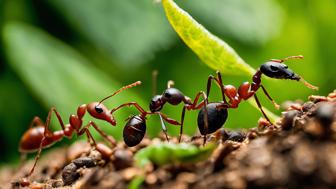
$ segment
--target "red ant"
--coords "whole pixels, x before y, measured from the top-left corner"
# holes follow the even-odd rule
[[[22,179],[20,184],[23,186],[29,186],[30,183],[28,179],[32,174],[34,170],[43,148],[46,148],[57,142],[61,140],[65,137],[72,138],[74,132],[79,136],[86,134],[91,145],[92,145],[101,153],[103,157],[110,156],[112,152],[106,146],[102,145],[97,145],[89,130],[89,126],[93,126],[96,131],[106,140],[114,147],[116,143],[114,139],[101,130],[99,128],[93,121],[91,121],[83,127],[83,118],[86,112],[86,111],[94,118],[107,121],[109,123],[114,126],[116,125],[116,121],[111,113],[106,106],[102,104],[103,101],[121,92],[122,91],[141,84],[141,81],[136,82],[121,88],[111,95],[106,97],[99,102],[94,102],[87,104],[80,105],[77,109],[76,115],[70,115],[69,120],[69,124],[64,125],[63,121],[60,115],[56,109],[52,107],[49,112],[45,124],[39,117],[35,117],[32,121],[29,128],[23,135],[20,142],[19,147],[19,151],[22,153],[29,153],[33,152],[38,151],[35,160],[34,164],[27,177]],[[52,112],[54,112],[63,130],[51,131],[49,128],[51,117]]]
[[[219,86],[221,90],[223,101],[214,103],[209,103],[206,107],[208,113],[206,117],[202,107],[198,115],[198,126],[201,134],[209,134],[214,132],[220,128],[225,122],[228,116],[227,108],[237,108],[241,100],[246,100],[253,96],[257,104],[263,115],[269,123],[273,124],[272,123],[263,110],[258,98],[256,94],[257,90],[261,87],[264,93],[272,102],[277,109],[280,107],[275,102],[268,93],[265,88],[261,83],[261,78],[262,74],[263,74],[271,78],[280,79],[287,79],[299,81],[303,82],[307,87],[312,89],[317,90],[318,88],[312,85],[307,82],[300,76],[296,74],[291,70],[282,62],[284,62],[290,59],[301,59],[304,57],[300,55],[298,56],[292,56],[282,59],[273,59],[261,65],[252,78],[252,83],[245,82],[239,86],[238,91],[234,86],[230,85],[225,85],[224,87],[222,80],[220,72],[217,71],[217,78],[211,75],[208,77],[207,90],[207,97],[209,94],[212,80],[214,80]],[[204,117],[208,118],[208,126],[204,128]],[[225,97],[228,97],[229,102],[227,102]]]

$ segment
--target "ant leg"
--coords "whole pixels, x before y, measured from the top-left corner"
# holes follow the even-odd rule
[[[77,134],[79,136],[83,135],[85,133],[87,137],[88,141],[88,142],[92,147],[96,146],[96,143],[88,128],[92,125],[89,123],[80,130],[79,131]]]
[[[155,96],[156,95],[157,87],[157,79],[158,71],[156,70],[155,69],[152,73],[152,96]],[[164,123],[163,119],[161,115],[159,115],[162,128],[163,131],[165,135],[167,141],[169,142],[168,134],[167,133],[167,129]],[[167,84],[167,88],[171,88],[174,84],[174,81],[170,80],[169,80]]]
[[[264,93],[269,99],[270,101],[271,99],[271,101],[277,110],[278,109],[280,108],[280,105],[277,104],[272,98],[266,90],[264,86],[262,85],[260,85]]]
[[[208,77],[207,84],[207,96],[209,96],[212,83],[212,80],[218,81],[217,80],[213,75],[209,75]]]
[[[160,112],[147,112],[147,114],[160,114],[158,115],[162,116],[163,119],[169,123],[173,125],[181,125],[181,123],[171,118],[170,118],[166,115]]]
[[[181,124],[180,129],[179,138],[178,142],[180,143],[182,138],[183,130],[184,119],[186,107],[186,106],[185,104],[182,110],[181,119]]]
[[[169,142],[168,134],[167,133],[167,129],[164,123],[162,116],[159,114],[161,124],[163,132],[164,132],[165,136],[167,141]]]
[[[88,139],[89,144],[102,155],[103,158],[108,159],[110,158],[113,152],[110,148],[105,146],[106,145],[101,144],[97,144],[97,142],[96,142],[88,128],[90,125],[94,126],[94,124],[95,123],[91,122],[87,125],[81,130],[80,131],[79,135],[83,135],[81,134],[86,133],[86,135]],[[92,143],[90,142],[91,140],[92,142]]]
[[[169,142],[169,139],[167,134],[167,130],[165,125],[163,121],[164,120],[171,124],[176,125],[180,125],[182,124],[177,121],[168,117],[168,116],[160,112],[145,112],[150,115],[151,114],[158,114],[160,118],[162,129],[165,135],[168,142]]]
[[[197,105],[197,103],[199,99],[203,92],[201,91],[197,93],[196,97],[195,97],[193,102],[190,104],[185,104],[185,106],[187,110],[191,110],[195,109],[195,108]],[[201,104],[204,102],[202,101],[200,104]]]
[[[96,131],[107,141],[113,146],[116,146],[116,140],[111,136],[102,131],[97,125],[97,124],[92,121],[89,121],[88,125],[89,125],[93,126]]]
[[[208,99],[206,94],[202,91],[201,91],[199,92],[198,92],[192,104],[186,104],[185,106],[187,110],[192,110],[199,109],[204,106],[206,100],[206,103],[208,103]],[[197,103],[199,99],[202,95],[203,97],[203,101],[201,101],[198,105]]]
[[[100,129],[99,128],[96,123],[92,122],[94,121],[89,121],[89,123],[82,128],[77,134],[79,136],[83,135],[86,131],[87,130],[88,130],[90,126],[93,126],[96,131],[108,142],[113,146],[114,146],[116,145],[116,141],[112,137],[108,135]],[[89,137],[88,139],[90,139]]]
[[[211,74],[208,78],[207,85],[207,91],[206,95],[209,96],[210,91],[212,83],[212,80],[215,80],[217,85],[220,87],[222,95],[223,101],[226,102],[226,99],[224,93],[224,87],[222,82],[222,78],[220,73],[219,71],[215,72],[217,73],[217,78],[212,75]]]
[[[46,121],[46,124],[43,125],[44,129],[44,132],[42,140],[41,140],[37,154],[36,154],[33,166],[30,171],[27,177],[30,177],[34,171],[35,168],[38,160],[39,160],[42,151],[43,145],[43,144],[47,138],[49,138],[53,136],[53,134],[50,130],[49,128],[51,117],[52,112],[54,112],[56,115],[59,122],[61,126],[63,131],[65,130],[64,124],[62,119],[57,111],[53,106],[49,111],[48,114]],[[34,118],[33,120],[33,124],[36,120],[38,124],[39,121],[37,121],[41,119],[37,118],[39,119]]]
[[[41,140],[39,148],[37,153],[35,157],[33,166],[27,176],[21,179],[20,184],[21,182],[21,186],[29,186],[30,184],[29,178],[33,173],[37,164],[37,162],[39,159],[42,151],[43,145],[42,145],[46,138],[45,134],[44,132],[43,136],[42,140]],[[45,128],[45,125],[44,126]]]
[[[208,131],[208,116],[207,109],[208,99],[205,93],[203,91],[202,94],[204,99],[204,103],[203,107],[204,105],[204,111],[203,109],[204,113],[204,119],[205,117],[204,121],[205,131],[206,131],[204,135],[204,139],[203,144],[204,146],[206,142],[206,135]]]
[[[193,109],[201,109],[199,108],[204,107],[204,119],[205,133],[209,132],[208,131],[208,116],[207,109],[208,99],[206,94],[202,91],[200,91],[195,98],[193,104],[189,105],[185,105],[185,106],[188,110]],[[199,104],[197,106],[197,102],[200,96],[203,96],[203,101]],[[204,138],[203,145],[205,145],[206,141],[206,134],[204,134]],[[184,115],[182,113],[183,117],[182,117],[184,120]],[[181,123],[183,123],[183,120],[181,120]],[[180,133],[180,137],[182,134],[183,133]],[[182,124],[181,127],[182,129]]]
[[[134,102],[128,102],[130,103],[125,103],[121,105],[116,108],[115,108],[110,111],[111,113],[111,114],[118,110],[119,109],[126,106],[133,106],[139,110],[142,115],[146,115],[147,113],[138,103]]]
[[[254,94],[254,97],[259,108],[267,121],[273,125],[273,124],[267,116],[265,112],[263,110],[259,100],[256,94]]]
[[[224,86],[222,80],[221,74],[218,70],[216,73],[217,73],[218,80],[220,87],[222,95],[223,101],[225,103],[227,103],[225,96],[224,90]]]
[[[53,107],[52,107],[49,112],[46,120],[45,129],[45,134],[47,131],[47,134],[51,134],[53,133],[49,130],[49,126],[51,119],[51,113],[54,112],[61,126],[63,131],[65,130],[65,127],[62,119],[60,115],[57,110]]]
[[[155,69],[152,73],[152,96],[155,96],[157,91],[157,81],[158,71],[156,70]],[[167,141],[169,142],[168,134],[167,133],[167,129],[164,123],[161,115],[159,116],[160,118],[162,129],[165,135]]]
[[[31,122],[29,126],[29,128],[31,128],[35,126],[41,126],[45,125],[44,122],[39,118],[41,117],[35,116]]]
[[[87,137],[87,142],[90,144],[91,148],[95,147],[96,145],[95,146],[95,141],[92,136],[88,129],[86,128],[87,129],[83,130],[84,132],[82,133],[85,133]]]
[[[217,109],[224,109],[231,108],[231,106],[227,103],[224,102],[216,106]]]
[[[37,162],[39,159],[42,151],[43,145],[42,145],[46,138],[45,134],[44,133],[42,140],[41,140],[39,148],[37,154],[36,154],[33,166],[30,171],[27,177],[30,177],[32,175],[37,164]]]

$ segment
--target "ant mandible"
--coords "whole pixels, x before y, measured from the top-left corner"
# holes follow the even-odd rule
[[[94,102],[87,104],[80,105],[77,109],[76,115],[72,114],[69,118],[69,124],[64,124],[62,119],[60,115],[56,109],[52,107],[49,112],[45,124],[39,117],[35,117],[32,121],[29,128],[23,135],[20,142],[19,147],[19,151],[22,153],[29,153],[37,151],[34,164],[26,178],[22,178],[21,185],[24,186],[28,186],[30,183],[28,179],[33,173],[41,153],[42,149],[50,146],[56,142],[61,140],[65,137],[72,138],[74,132],[79,136],[86,134],[90,143],[101,153],[103,157],[110,156],[111,151],[107,150],[106,146],[101,145],[97,145],[88,128],[91,126],[106,140],[114,147],[116,143],[114,139],[101,130],[99,128],[92,120],[82,128],[83,124],[83,118],[86,112],[86,111],[94,118],[106,121],[115,127],[116,121],[111,113],[106,106],[103,105],[102,102],[111,97],[121,92],[122,91],[141,84],[142,82],[138,81],[126,86],[121,88],[111,95],[106,97],[99,102]],[[61,130],[51,131],[49,127],[51,118],[52,112],[54,112],[62,128]]]
[[[204,111],[201,109],[198,115],[198,126],[201,134],[209,134],[214,132],[218,130],[225,122],[228,116],[227,108],[237,108],[241,100],[246,100],[253,96],[256,102],[258,107],[261,111],[263,115],[270,124],[271,122],[263,110],[259,100],[256,94],[257,90],[261,87],[261,88],[264,93],[272,102],[278,110],[279,106],[271,97],[268,93],[265,88],[261,83],[261,78],[263,74],[271,78],[280,79],[287,79],[299,81],[303,82],[307,87],[316,90],[319,88],[310,84],[301,77],[288,68],[289,67],[283,63],[290,59],[301,59],[304,57],[301,55],[296,56],[292,56],[282,59],[273,59],[261,65],[254,75],[252,77],[252,83],[246,82],[242,83],[237,90],[234,86],[230,85],[225,85],[224,87],[222,80],[220,72],[217,71],[217,77],[211,76],[211,74],[208,78],[207,89],[207,97],[210,91],[212,80],[214,80],[219,86],[221,90],[223,101],[214,103],[209,103],[206,107],[208,114],[207,116],[204,115]],[[208,118],[208,125],[206,128],[204,125],[204,117]],[[229,101],[227,102],[225,97],[228,97]]]
[[[149,107],[151,112],[159,112],[163,107],[166,103],[168,103],[172,105],[178,105],[183,102],[184,104],[182,111],[181,118],[181,123],[179,137],[179,142],[181,142],[183,132],[183,128],[185,113],[186,110],[194,110],[201,109],[202,107],[206,107],[208,103],[208,99],[206,94],[202,91],[198,92],[193,102],[189,97],[184,95],[181,91],[176,88],[173,88],[174,82],[170,80],[167,84],[167,89],[160,95],[155,95],[151,100]],[[203,122],[203,123],[207,129],[207,125],[208,121],[206,116]],[[197,104],[199,99],[202,95],[203,99],[199,104]],[[208,116],[207,110],[208,109],[203,108],[204,113]],[[156,81],[156,78],[153,74],[153,81]],[[204,142],[206,138],[206,134],[204,134]],[[167,140],[168,140],[167,134],[166,136]]]

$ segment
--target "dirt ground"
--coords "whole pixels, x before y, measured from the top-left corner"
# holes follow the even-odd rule
[[[55,149],[47,153],[43,153],[34,173],[30,178],[31,182],[30,188],[91,188],[95,189],[116,188],[126,188],[132,185],[136,188],[172,188],[176,189],[193,188],[235,188],[239,189],[250,188],[336,188],[336,90],[326,97],[320,96],[310,96],[308,102],[302,104],[288,103],[286,109],[281,118],[275,125],[265,125],[261,120],[258,127],[243,131],[231,131],[222,129],[207,138],[208,142],[217,142],[218,146],[208,160],[192,164],[177,164],[161,166],[150,164],[144,168],[138,168],[133,161],[133,155],[140,149],[164,140],[164,137],[151,140],[146,138],[136,147],[128,148],[121,142],[114,148],[112,156],[108,159],[103,159],[97,151],[91,149],[87,143],[77,142],[67,148]],[[19,168],[4,167],[0,171],[0,188],[20,188],[18,180],[28,174],[33,162],[29,160]],[[203,140],[200,136],[190,137],[184,136],[183,141],[201,146]],[[177,142],[176,138],[169,142]]]

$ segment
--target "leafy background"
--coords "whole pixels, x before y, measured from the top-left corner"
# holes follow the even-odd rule
[[[207,76],[215,73],[199,60],[196,56],[178,37],[169,24],[164,14],[161,4],[148,0],[133,1],[129,0],[90,0],[86,1],[76,0],[0,0],[0,27],[1,31],[0,70],[0,143],[3,147],[0,158],[0,162],[17,161],[19,156],[17,148],[20,137],[36,114],[44,120],[50,107],[55,105],[66,122],[80,104],[98,100],[122,86],[137,80],[143,81],[142,85],[124,92],[107,102],[107,106],[112,107],[128,101],[136,101],[146,109],[152,94],[151,72],[155,69],[159,70],[157,94],[165,89],[167,80],[175,80],[176,87],[192,98],[199,90],[205,90]],[[265,85],[276,101],[280,103],[286,100],[306,99],[307,95],[316,94],[325,95],[335,88],[336,80],[334,76],[336,55],[336,2],[332,0],[309,1],[301,0],[294,1],[286,0],[258,0],[254,1],[240,0],[213,0],[209,1],[197,0],[176,0],[177,3],[210,31],[230,44],[247,63],[256,68],[268,59],[285,57],[291,55],[303,54],[306,59],[289,63],[290,67],[310,82],[321,87],[317,93],[296,82],[286,81],[265,80]],[[242,103],[238,109],[228,111],[230,115],[225,127],[230,128],[245,128],[255,126],[261,114],[247,103]],[[118,122],[117,128],[102,122],[98,122],[101,128],[117,138],[121,138],[122,129],[129,114],[137,114],[135,110],[127,108],[116,115]],[[197,111],[186,113],[185,131],[190,134],[195,133]],[[161,129],[157,117],[153,116],[148,121],[148,132],[152,137]],[[232,75],[223,75],[224,82],[236,85],[251,78]],[[181,107],[166,106],[163,111],[173,118],[180,119]],[[281,111],[275,111],[270,102],[263,96],[259,95],[264,105],[280,115]],[[211,101],[220,100],[220,92],[215,87],[211,94]],[[169,133],[173,135],[178,133],[178,127],[168,125]],[[60,128],[57,122],[53,122],[53,129]],[[61,144],[70,142],[66,138]],[[85,120],[90,120],[88,115]]]

